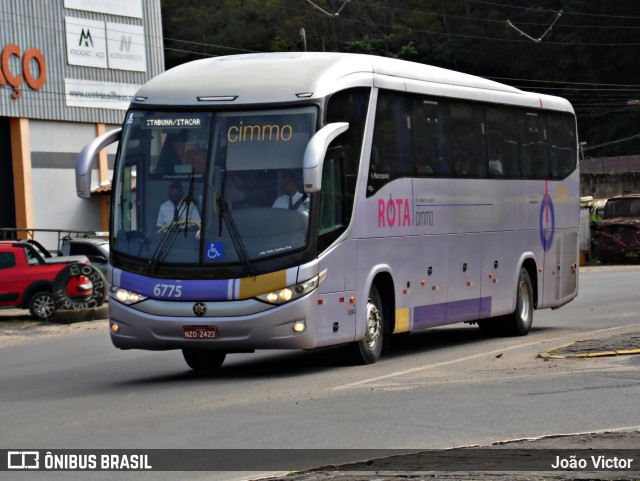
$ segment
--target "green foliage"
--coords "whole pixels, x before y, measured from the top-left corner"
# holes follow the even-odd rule
[[[305,33],[307,50],[353,52],[407,59],[486,77],[494,77],[519,88],[568,98],[576,109],[581,140],[589,146],[624,138],[638,133],[640,107],[628,107],[625,101],[640,98],[640,63],[636,60],[640,43],[637,26],[640,18],[640,1],[596,2],[589,0],[512,0],[508,2],[484,2],[468,0],[352,0],[345,5],[344,0],[314,0],[314,4],[330,13],[343,6],[340,16],[328,16],[303,0],[161,0],[167,68],[191,60],[213,56],[266,51],[303,51],[302,28]],[[593,156],[634,154],[640,152],[640,140],[612,145],[592,152]],[[507,20],[536,40],[542,36],[542,41],[534,42],[507,25]],[[546,31],[556,19],[553,29]]]

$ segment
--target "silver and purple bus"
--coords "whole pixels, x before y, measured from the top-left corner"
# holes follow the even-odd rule
[[[561,307],[577,295],[579,203],[578,147],[574,110],[565,99],[523,91],[481,78],[439,68],[375,56],[329,53],[264,53],[213,58],[187,63],[161,74],[139,89],[132,101],[122,128],[99,137],[84,149],[77,162],[78,196],[90,196],[92,161],[99,150],[118,140],[111,201],[109,299],[110,333],[113,344],[120,349],[181,350],[190,368],[207,371],[221,367],[227,353],[251,352],[257,349],[307,349],[348,344],[359,363],[375,363],[390,336],[461,322],[477,323],[483,331],[524,336],[530,330],[534,309]]]

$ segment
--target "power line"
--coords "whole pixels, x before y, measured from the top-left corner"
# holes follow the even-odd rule
[[[506,21],[506,24],[514,29],[522,35],[528,38],[534,42],[537,43],[541,42],[544,37],[551,31],[553,27],[560,18],[562,14],[562,9],[557,14],[555,19],[553,21],[541,36],[537,39],[529,35],[516,26],[509,20]]]

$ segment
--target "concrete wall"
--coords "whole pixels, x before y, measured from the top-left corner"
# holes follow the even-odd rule
[[[29,126],[31,145],[31,155],[34,209],[34,227],[41,229],[102,230],[99,198],[95,196],[88,200],[78,198],[76,194],[75,179],[75,163],[78,152],[97,135],[93,124],[31,120]],[[56,248],[57,234],[38,233],[36,239],[46,247],[52,249]],[[109,180],[112,176],[113,160],[116,147],[111,145],[108,149],[109,167]],[[99,183],[97,169],[94,169],[92,176],[93,187],[97,187]],[[119,126],[106,126],[107,131]]]
[[[592,196],[597,199],[601,199],[608,198],[630,192],[640,192],[640,172],[627,172],[623,173],[582,173],[581,177],[580,196]]]

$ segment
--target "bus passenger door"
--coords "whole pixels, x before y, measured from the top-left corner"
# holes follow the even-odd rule
[[[451,323],[477,319],[480,315],[481,297],[480,299],[481,285],[480,279],[482,255],[482,234],[462,234],[452,236],[449,252],[447,294],[447,323]]]

